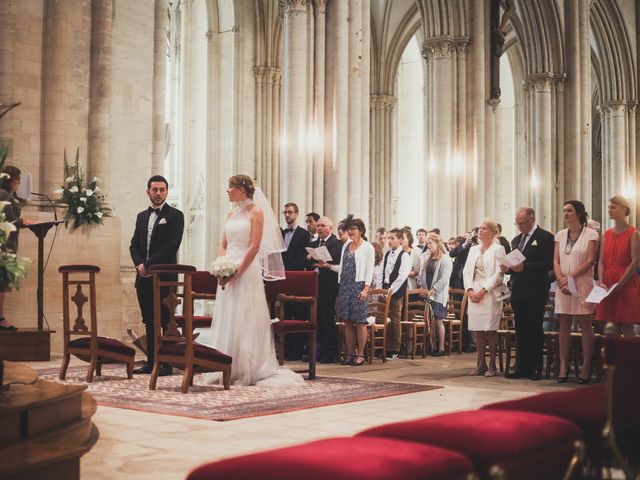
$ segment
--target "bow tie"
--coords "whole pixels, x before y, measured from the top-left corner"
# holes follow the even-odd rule
[[[157,208],[149,207],[148,210],[149,214],[154,213],[157,215],[159,215],[161,210],[161,208]]]
[[[292,228],[286,228],[285,230],[289,232],[294,232],[295,228],[291,227]]]

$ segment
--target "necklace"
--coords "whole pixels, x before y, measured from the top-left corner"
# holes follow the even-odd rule
[[[577,242],[584,227],[581,227],[580,232],[579,230],[578,234],[575,239],[571,239],[571,232],[569,228],[567,231],[567,241],[565,247],[565,252],[567,255],[570,254],[573,248]]]

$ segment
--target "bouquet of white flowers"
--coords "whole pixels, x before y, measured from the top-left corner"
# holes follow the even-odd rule
[[[233,276],[237,272],[239,265],[228,257],[224,256],[225,257],[219,257],[215,259],[211,266],[210,273],[217,277],[219,279],[223,279],[227,280]],[[226,287],[222,286],[222,291]]]

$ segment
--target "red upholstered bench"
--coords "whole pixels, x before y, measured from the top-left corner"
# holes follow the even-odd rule
[[[189,474],[188,480],[224,479],[229,480],[301,480],[353,480],[357,479],[380,480],[398,479],[407,480],[444,480],[465,479],[473,470],[471,461],[462,454],[434,446],[378,437],[346,437],[322,440],[296,446],[227,459],[200,466]]]
[[[602,434],[606,419],[606,405],[605,388],[603,384],[599,384],[567,391],[545,393],[516,400],[500,402],[484,406],[483,409],[498,410],[513,410],[538,413],[562,418],[570,421],[577,425],[581,430],[586,443],[588,457],[595,465],[600,465],[603,448],[603,438]]]
[[[580,431],[572,422],[552,416],[505,410],[475,410],[441,415],[414,421],[401,422],[368,429],[357,436],[392,438],[422,444],[428,444],[459,452],[472,460],[476,471],[481,477],[487,477],[493,469],[493,475],[499,469],[503,470],[507,478],[523,480],[554,479],[562,478],[572,459],[576,441],[580,439]]]

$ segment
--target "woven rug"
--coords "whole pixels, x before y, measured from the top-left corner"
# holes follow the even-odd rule
[[[88,389],[99,405],[195,418],[222,421],[287,412],[297,410],[425,391],[442,387],[407,383],[383,382],[331,377],[319,377],[299,385],[283,388],[248,386],[233,386],[227,392],[220,386],[202,384],[202,378],[199,374],[194,377],[194,385],[187,394],[180,394],[182,372],[166,377],[159,377],[156,391],[149,390],[149,375],[135,375],[132,380],[127,380],[124,365],[102,365],[102,376],[94,378]],[[62,383],[83,384],[86,377],[87,366],[77,366],[68,368],[67,379]],[[39,370],[40,379],[58,381],[58,369]]]

